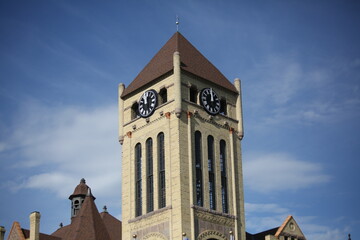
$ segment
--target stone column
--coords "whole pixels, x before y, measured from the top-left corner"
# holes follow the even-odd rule
[[[35,211],[30,214],[30,236],[29,240],[39,240],[40,221],[40,216],[41,216],[39,212]]]
[[[190,211],[190,222],[191,220],[190,226],[191,230],[190,235],[190,239],[195,239],[195,217],[194,208],[192,207],[194,204],[194,189],[193,191],[194,182],[193,161],[193,153],[192,155],[193,150],[193,146],[192,137],[193,133],[192,124],[192,113],[188,111],[187,115],[188,119],[188,147],[188,153],[189,159],[188,157],[189,179],[189,186],[190,206],[191,206]]]
[[[125,88],[125,85],[121,83],[120,83],[118,87],[118,117],[119,121],[118,132],[119,135],[118,136],[120,144],[122,145],[124,140],[123,126],[124,122],[124,102],[121,97],[122,94]]]
[[[241,80],[238,78],[237,77],[234,81],[235,88],[236,88],[239,93],[239,95],[236,102],[236,117],[238,121],[238,129],[237,134],[240,139],[242,139],[244,135],[243,124],[243,118],[242,105],[242,101],[241,84]]]
[[[173,55],[173,59],[174,75],[174,79],[175,99],[175,113],[178,118],[180,118],[182,110],[181,107],[182,102],[181,89],[181,72],[180,63],[181,65],[180,57],[180,53],[176,51]]]

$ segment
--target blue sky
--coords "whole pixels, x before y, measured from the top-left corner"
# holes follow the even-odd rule
[[[281,225],[287,215],[292,214],[309,240],[346,239],[349,232],[355,240],[360,237],[360,212],[358,204],[360,193],[358,173],[360,164],[360,1],[258,1],[194,1],[82,1],[0,1],[0,165],[0,225],[4,225],[9,232],[13,221],[19,221],[23,228],[29,227],[28,215],[35,210],[42,213],[41,232],[50,233],[56,230],[60,222],[70,223],[70,202],[67,198],[83,176],[95,195],[98,208],[107,205],[110,213],[121,219],[121,148],[117,141],[117,85],[121,82],[127,86],[176,30],[175,19],[179,14],[181,33],[216,66],[231,81],[237,77],[242,79],[245,136],[242,143],[245,187],[246,229],[253,233]]]

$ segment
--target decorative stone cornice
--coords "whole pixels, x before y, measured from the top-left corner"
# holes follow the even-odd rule
[[[143,237],[144,240],[157,239],[164,240],[168,239],[165,236],[160,233],[153,232],[151,233],[150,233]]]
[[[213,223],[227,226],[231,227],[234,226],[234,222],[237,217],[233,215],[225,213],[219,212],[205,208],[193,205],[192,207],[195,211],[195,216],[205,221]]]
[[[145,219],[150,217],[156,214],[158,214],[166,211],[173,208],[172,207],[171,205],[165,207],[151,212],[135,218],[128,220],[128,223],[131,223],[139,221],[143,219]]]

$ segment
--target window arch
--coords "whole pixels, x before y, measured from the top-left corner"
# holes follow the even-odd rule
[[[159,100],[159,105],[163,104],[167,102],[167,90],[165,87],[163,88],[159,91],[159,98],[160,102]]]
[[[208,151],[208,165],[209,189],[209,193],[210,209],[215,210],[216,208],[216,203],[215,184],[215,179],[214,160],[214,140],[213,136],[209,135],[207,139],[207,141],[208,147],[207,145]]]
[[[196,131],[195,134],[195,182],[196,200],[195,204],[199,206],[203,206],[203,192],[202,173],[202,145],[201,143],[202,139],[200,131]]]
[[[158,134],[157,139],[157,144],[158,144],[157,148],[158,154],[158,158],[159,182],[158,188],[159,198],[159,208],[162,208],[166,206],[166,187],[165,168],[165,157],[164,138],[164,132],[163,134],[162,132]]]
[[[220,101],[220,113],[224,115],[227,115],[227,102],[225,98],[222,98]]]
[[[227,170],[226,161],[226,142],[223,140],[221,140],[220,143],[220,162],[221,182],[221,192],[222,206],[222,210],[224,213],[228,213],[228,202],[227,183],[227,179],[226,168]]]
[[[131,118],[132,120],[138,117],[139,115],[138,107],[138,103],[136,102],[132,105],[131,110]]]
[[[141,171],[142,173],[142,169],[141,154],[142,156],[141,148],[141,144],[139,143],[137,143],[135,147],[135,216],[138,216],[142,215],[142,176]]]
[[[152,138],[148,138],[146,141],[146,167],[147,177],[146,181],[147,199],[147,212],[150,212],[154,210],[154,193],[153,174],[153,143]]]

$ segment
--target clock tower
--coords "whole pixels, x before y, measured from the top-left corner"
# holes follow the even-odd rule
[[[212,239],[223,240],[228,239],[245,240],[245,230],[241,143],[243,135],[242,110],[240,79],[235,79],[233,84],[186,39],[177,31],[128,86],[119,85],[119,141],[122,147],[122,239],[152,240],[157,239],[184,239],[199,240]]]

